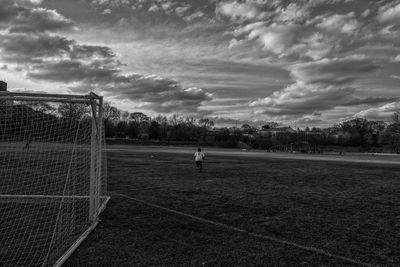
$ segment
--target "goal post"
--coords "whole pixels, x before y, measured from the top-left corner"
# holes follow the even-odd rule
[[[103,119],[103,98],[93,93],[86,95],[72,95],[28,93],[0,92],[0,262],[0,266],[61,266],[98,223],[99,215],[105,207],[109,199],[107,192],[107,176]]]

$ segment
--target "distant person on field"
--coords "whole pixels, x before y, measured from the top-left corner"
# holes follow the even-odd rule
[[[196,154],[194,154],[196,166],[199,170],[199,172],[202,172],[203,162],[205,158],[205,155],[202,151],[201,153],[201,148],[198,148],[197,152],[194,153]]]

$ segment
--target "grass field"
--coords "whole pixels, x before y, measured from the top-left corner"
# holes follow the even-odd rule
[[[175,266],[258,266],[354,266],[355,262],[385,266],[400,266],[400,165],[393,158],[372,163],[376,158],[364,158],[365,162],[354,162],[360,157],[352,156],[327,161],[309,157],[303,161],[299,155],[292,159],[281,155],[255,154],[232,150],[212,151],[205,149],[206,157],[204,172],[198,174],[193,163],[192,150],[184,149],[129,146],[111,146],[108,152],[108,187],[112,198],[102,215],[100,224],[71,257],[64,266],[147,266],[152,265]],[[299,246],[319,249],[331,254],[353,259],[354,263],[326,255]],[[293,243],[285,244],[280,241],[288,241]]]

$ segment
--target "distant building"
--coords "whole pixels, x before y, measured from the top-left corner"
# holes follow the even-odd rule
[[[338,131],[333,132],[329,134],[329,138],[331,138],[334,144],[342,144],[349,140],[351,138],[351,134],[350,133],[338,130]]]
[[[286,133],[294,133],[297,131],[295,130],[289,126],[290,127],[285,127],[269,128],[263,129],[259,131],[259,134],[263,136],[276,136],[277,134]]]

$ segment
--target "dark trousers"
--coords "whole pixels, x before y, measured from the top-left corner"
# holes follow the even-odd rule
[[[202,161],[196,161],[196,167],[199,168],[200,173],[202,170]]]

